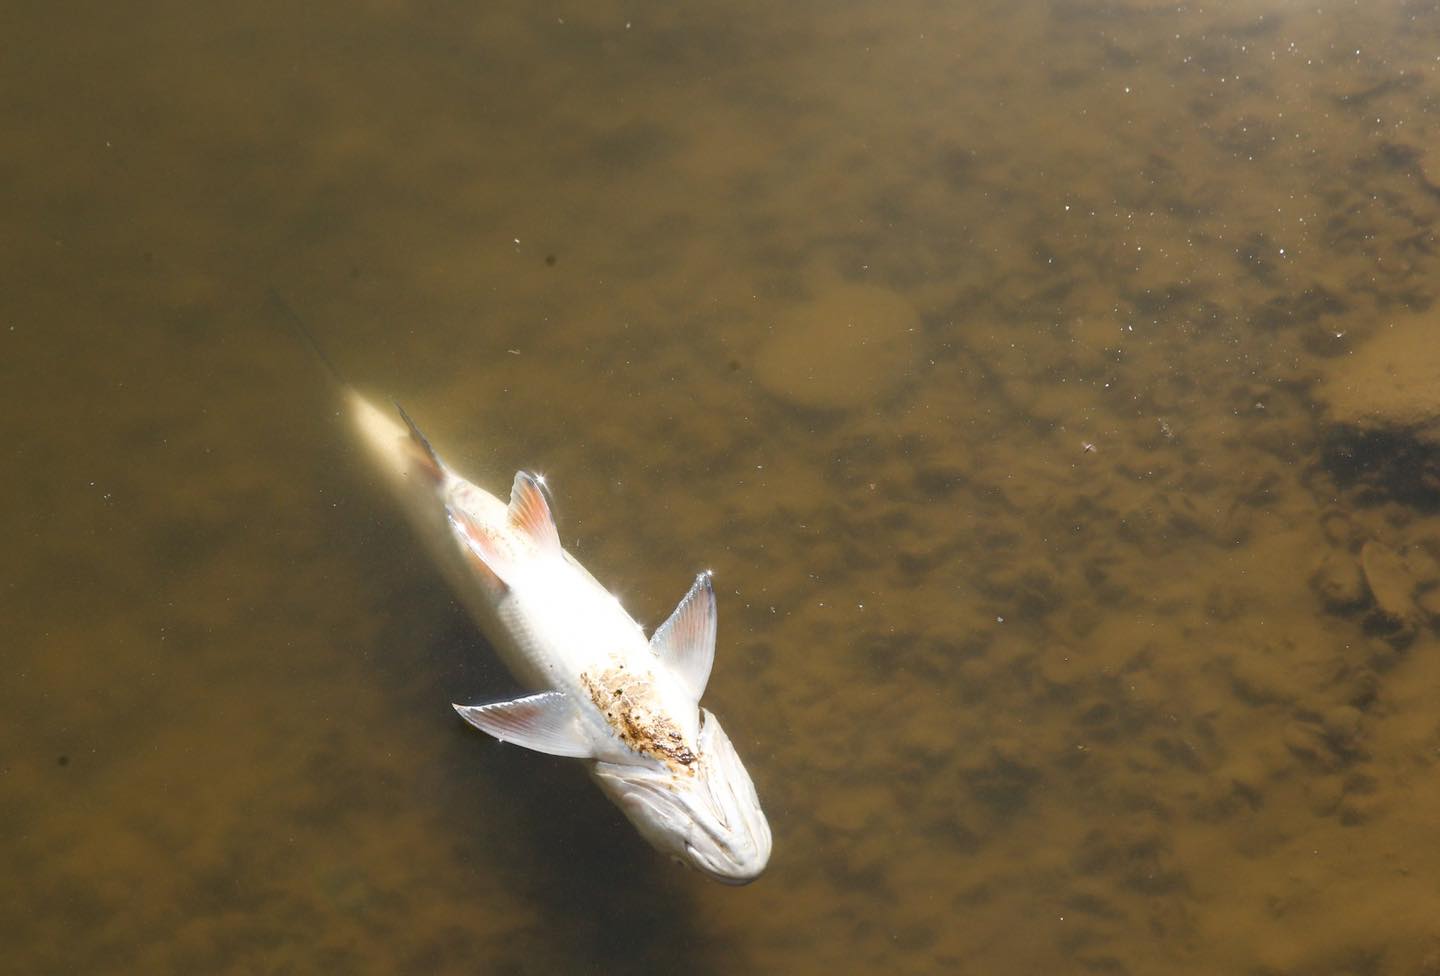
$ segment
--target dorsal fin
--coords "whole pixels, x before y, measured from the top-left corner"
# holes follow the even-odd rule
[[[558,532],[546,496],[543,478],[519,470],[514,478],[508,512],[509,523],[514,529],[528,537],[541,553],[558,553],[560,546]]]
[[[657,629],[651,640],[651,647],[664,664],[677,675],[698,701],[703,694],[713,665],[717,628],[717,608],[711,573],[707,571],[700,574],[670,617]]]

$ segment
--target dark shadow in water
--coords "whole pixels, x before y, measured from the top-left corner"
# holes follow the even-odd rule
[[[507,801],[519,808],[524,831],[515,841],[526,853],[517,860],[515,886],[532,902],[539,917],[555,922],[546,936],[565,971],[593,971],[603,973],[694,972],[697,942],[703,937],[693,926],[694,910],[683,869],[649,848],[574,763],[529,755],[518,749],[485,750],[486,776],[506,785]]]
[[[455,811],[489,811],[511,836],[480,849],[495,862],[478,867],[482,872],[503,874],[504,886],[530,905],[538,922],[503,953],[509,959],[533,959],[558,972],[705,972],[696,968],[697,944],[705,937],[693,925],[694,908],[687,888],[704,880],[651,849],[588,778],[581,764],[494,742],[450,713],[449,702],[498,701],[523,692],[462,610],[451,601],[443,621],[435,616],[446,596],[445,583],[436,575],[415,580],[415,589],[425,592],[417,608],[409,593],[400,595],[386,619],[396,638],[382,637],[384,645],[414,634],[415,613],[429,614],[427,647],[416,656],[424,665],[407,677],[396,664],[393,685],[410,707],[436,714],[435,722],[449,722],[452,737],[440,761],[455,764],[446,806]],[[456,833],[451,846],[464,851],[484,821],[468,812],[439,822]]]
[[[1338,484],[1344,488],[1359,489],[1359,501],[1373,504],[1392,498],[1426,512],[1440,511],[1440,452],[1406,430],[1367,431],[1363,432],[1340,429],[1326,437],[1323,450],[1324,463]]]

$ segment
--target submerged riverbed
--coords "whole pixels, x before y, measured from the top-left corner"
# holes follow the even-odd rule
[[[1436,363],[1437,11],[1403,2],[1333,9],[1025,2],[651,9],[601,4],[197,8],[183,3],[16,12],[0,114],[7,136],[0,335],[7,443],[0,815],[6,969],[21,972],[845,972],[1407,974],[1440,969],[1440,852],[1431,841],[1440,807],[1440,363]],[[449,703],[501,699],[516,690],[353,452],[324,381],[266,296],[284,294],[357,386],[403,403],[454,467],[495,492],[521,467],[547,475],[564,543],[651,628],[707,567],[720,594],[719,650],[707,697],[751,769],[776,835],[770,871],[746,889],[722,888],[657,857],[572,764],[498,745],[460,723]]]

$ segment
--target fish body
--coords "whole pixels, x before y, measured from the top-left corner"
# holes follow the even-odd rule
[[[669,619],[649,638],[615,598],[561,546],[542,477],[518,472],[507,503],[449,469],[402,410],[399,420],[347,389],[347,411],[361,439],[469,612],[517,678],[535,693],[510,701],[454,707],[466,721],[500,740],[584,762],[595,781],[654,847],[716,879],[733,885],[751,882],[763,871],[771,851],[771,834],[751,778],[717,719],[699,704],[713,661],[716,631],[716,597],[709,573],[701,573]]]

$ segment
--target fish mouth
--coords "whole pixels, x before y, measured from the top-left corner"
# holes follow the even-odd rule
[[[744,863],[736,861],[723,861],[718,864],[712,859],[705,856],[692,845],[687,842],[685,846],[686,857],[679,859],[714,880],[733,887],[740,887],[751,883],[757,879],[765,868],[768,858],[760,860],[756,863]]]
[[[592,768],[592,776],[651,845],[717,881],[733,886],[752,883],[765,869],[771,852],[771,829],[760,807],[752,780],[714,716],[703,709],[698,763],[682,774],[659,762],[633,763],[597,762]]]

